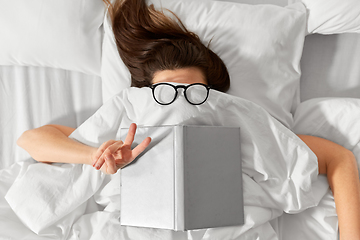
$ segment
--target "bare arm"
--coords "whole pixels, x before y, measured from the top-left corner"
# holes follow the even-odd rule
[[[50,162],[69,163],[86,164],[94,166],[98,171],[99,169],[108,174],[112,174],[116,173],[118,169],[124,167],[136,158],[149,144],[151,140],[150,138],[146,138],[143,142],[133,149],[131,147],[136,130],[136,124],[132,124],[130,127],[129,132],[125,140],[125,142],[113,140],[109,140],[105,142],[98,148],[91,147],[67,137],[76,129],[59,125],[46,125],[35,129],[29,130],[23,133],[18,140],[17,144],[24,149],[37,161],[46,163]]]
[[[36,160],[40,162],[51,162],[72,163],[91,164],[92,160],[92,156],[97,149],[83,144],[67,137],[76,129],[60,125],[46,125],[41,127],[24,132],[17,141],[17,144],[24,149]]]
[[[360,190],[359,175],[355,158],[352,152],[337,144],[322,138],[305,135],[298,135],[309,147],[316,155],[318,159],[319,170],[319,174],[326,174],[328,181],[333,193],[337,210],[340,233],[340,239],[360,239]]]

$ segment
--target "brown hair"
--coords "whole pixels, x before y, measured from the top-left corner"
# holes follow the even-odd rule
[[[107,0],[102,0],[108,5],[113,27],[113,31],[120,56],[131,73],[132,86],[139,87],[150,86],[155,72],[161,70],[172,70],[190,67],[197,67],[202,71],[208,84],[214,89],[224,92],[228,90],[230,83],[229,75],[226,67],[222,60],[211,50],[203,44],[197,35],[187,30],[179,18],[174,14],[175,19],[168,17],[161,11],[155,10],[153,5],[148,6],[144,0],[129,0],[115,1],[114,5]]]

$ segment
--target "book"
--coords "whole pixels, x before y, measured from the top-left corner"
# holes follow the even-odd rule
[[[138,127],[134,142],[135,146],[148,136],[152,138],[151,144],[135,161],[121,170],[121,208],[120,219],[121,225],[167,229],[178,231],[240,225],[244,224],[241,159],[240,148],[240,127],[233,127],[170,125],[172,126]],[[128,129],[120,129],[121,139],[125,139]]]

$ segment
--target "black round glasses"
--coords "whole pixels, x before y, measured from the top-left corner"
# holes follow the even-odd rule
[[[149,86],[152,90],[154,100],[159,104],[164,105],[168,105],[174,102],[178,94],[178,89],[180,88],[184,89],[184,94],[185,98],[190,104],[195,105],[200,105],[204,103],[207,99],[209,95],[209,91],[211,87],[201,83],[197,83],[186,85],[173,85],[169,83],[159,83]]]

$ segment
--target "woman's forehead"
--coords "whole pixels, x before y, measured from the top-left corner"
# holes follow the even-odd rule
[[[163,70],[155,72],[152,82],[153,84],[163,82],[173,82],[187,84],[198,83],[202,83],[206,84],[206,80],[204,75],[202,71],[198,68],[194,67],[190,67],[188,68],[184,68],[173,70]]]

